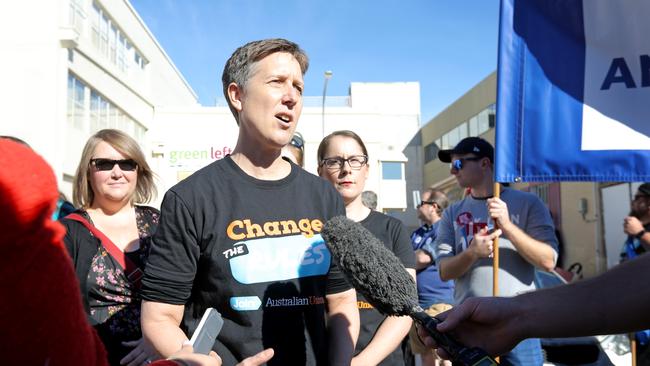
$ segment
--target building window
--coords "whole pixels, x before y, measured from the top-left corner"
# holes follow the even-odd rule
[[[127,49],[130,49],[130,45],[126,39],[122,34],[119,34],[118,44],[117,51],[117,64],[118,68],[122,71],[126,71],[127,67],[126,59]]]
[[[67,114],[69,127],[70,126],[77,129],[82,130],[84,125],[85,103],[85,84],[72,75],[69,75],[68,80],[68,93]]]
[[[494,103],[487,108],[488,112],[488,119],[489,127],[494,129],[495,125],[496,105]]]
[[[100,39],[99,46],[100,53],[107,56],[108,50],[108,46],[109,22],[108,18],[105,14],[101,14],[99,21],[100,21],[99,28]]]
[[[80,130],[84,131],[88,129],[90,133],[94,133],[101,129],[110,128],[115,128],[123,131],[131,136],[137,141],[142,141],[144,137],[146,130],[141,124],[131,118],[122,110],[96,91],[87,86],[72,74],[68,75],[68,94],[67,113],[69,125]],[[86,116],[86,111],[88,116],[88,124],[84,123]],[[86,94],[90,96],[86,100]]]
[[[385,161],[381,163],[382,169],[382,179],[387,180],[403,180],[403,163],[399,162],[387,162]]]
[[[82,0],[71,0],[69,10],[69,24],[75,29],[78,34],[82,34],[83,28],[83,23],[86,15],[83,9],[83,4]]]
[[[479,117],[475,116],[469,119],[469,136],[475,137],[479,135],[478,128],[478,118]]]
[[[543,202],[548,206],[549,202],[549,184],[537,184],[539,185],[534,185],[530,186],[530,192],[536,195]]]
[[[465,122],[458,127],[459,131],[459,136],[460,140],[464,139],[464,138],[468,137],[468,124],[469,123]]]
[[[424,149],[424,154],[425,164],[436,159],[439,148],[437,144],[435,143],[431,143],[427,145],[426,145]]]
[[[99,26],[100,22],[99,20],[101,16],[101,11],[98,5],[93,1],[92,9],[92,13],[90,17],[91,23],[91,40],[93,45],[98,49],[99,47]]]
[[[118,35],[118,31],[114,24],[111,24],[109,35],[109,59],[112,63],[117,65],[117,49]]]
[[[99,117],[100,113],[101,97],[94,91],[92,90],[90,100],[90,130],[95,131],[99,130]]]
[[[92,8],[92,13],[90,17],[90,23],[91,40],[96,49],[114,65],[120,70],[126,72],[132,67],[135,69],[144,69],[148,62],[142,55],[133,45],[119,27],[101,7],[96,1],[93,1]]]
[[[478,134],[477,136],[484,133],[488,131],[490,127],[489,122],[488,111],[489,110],[485,109],[482,111],[477,115],[478,119]]]

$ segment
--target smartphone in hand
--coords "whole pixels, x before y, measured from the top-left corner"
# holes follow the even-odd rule
[[[193,348],[194,353],[209,354],[213,347],[217,336],[219,333],[223,325],[223,320],[219,312],[213,308],[208,308],[203,315],[198,326],[192,335],[190,342]]]

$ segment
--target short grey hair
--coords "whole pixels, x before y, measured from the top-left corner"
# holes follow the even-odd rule
[[[362,193],[362,201],[363,205],[371,209],[372,210],[376,210],[377,204],[377,195],[375,192],[371,191],[365,191],[363,192]]]
[[[275,53],[282,52],[291,54],[297,61],[301,69],[302,75],[306,74],[309,64],[308,56],[296,43],[280,38],[274,38],[250,42],[236,49],[226,63],[222,75],[223,92],[232,113],[239,125],[238,113],[232,105],[228,93],[228,87],[231,83],[235,83],[239,88],[244,89],[253,69],[253,67],[257,62],[270,55]]]

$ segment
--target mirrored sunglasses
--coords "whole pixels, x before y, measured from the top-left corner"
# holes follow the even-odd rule
[[[467,158],[462,158],[456,159],[451,162],[451,168],[458,170],[461,170],[464,166],[466,161],[478,161],[482,159],[482,157],[465,157]]]

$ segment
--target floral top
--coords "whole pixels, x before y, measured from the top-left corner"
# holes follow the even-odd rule
[[[114,340],[135,340],[141,338],[140,321],[140,306],[141,300],[139,291],[135,285],[129,281],[123,269],[104,247],[100,246],[92,260],[92,264],[88,274],[88,298],[90,309],[90,317],[101,325],[104,334],[110,335]],[[151,239],[159,221],[159,211],[153,208],[145,206],[135,206],[136,218],[140,242],[139,249],[125,253],[127,257],[143,271],[145,266],[151,244]],[[90,219],[86,213],[86,218]]]

